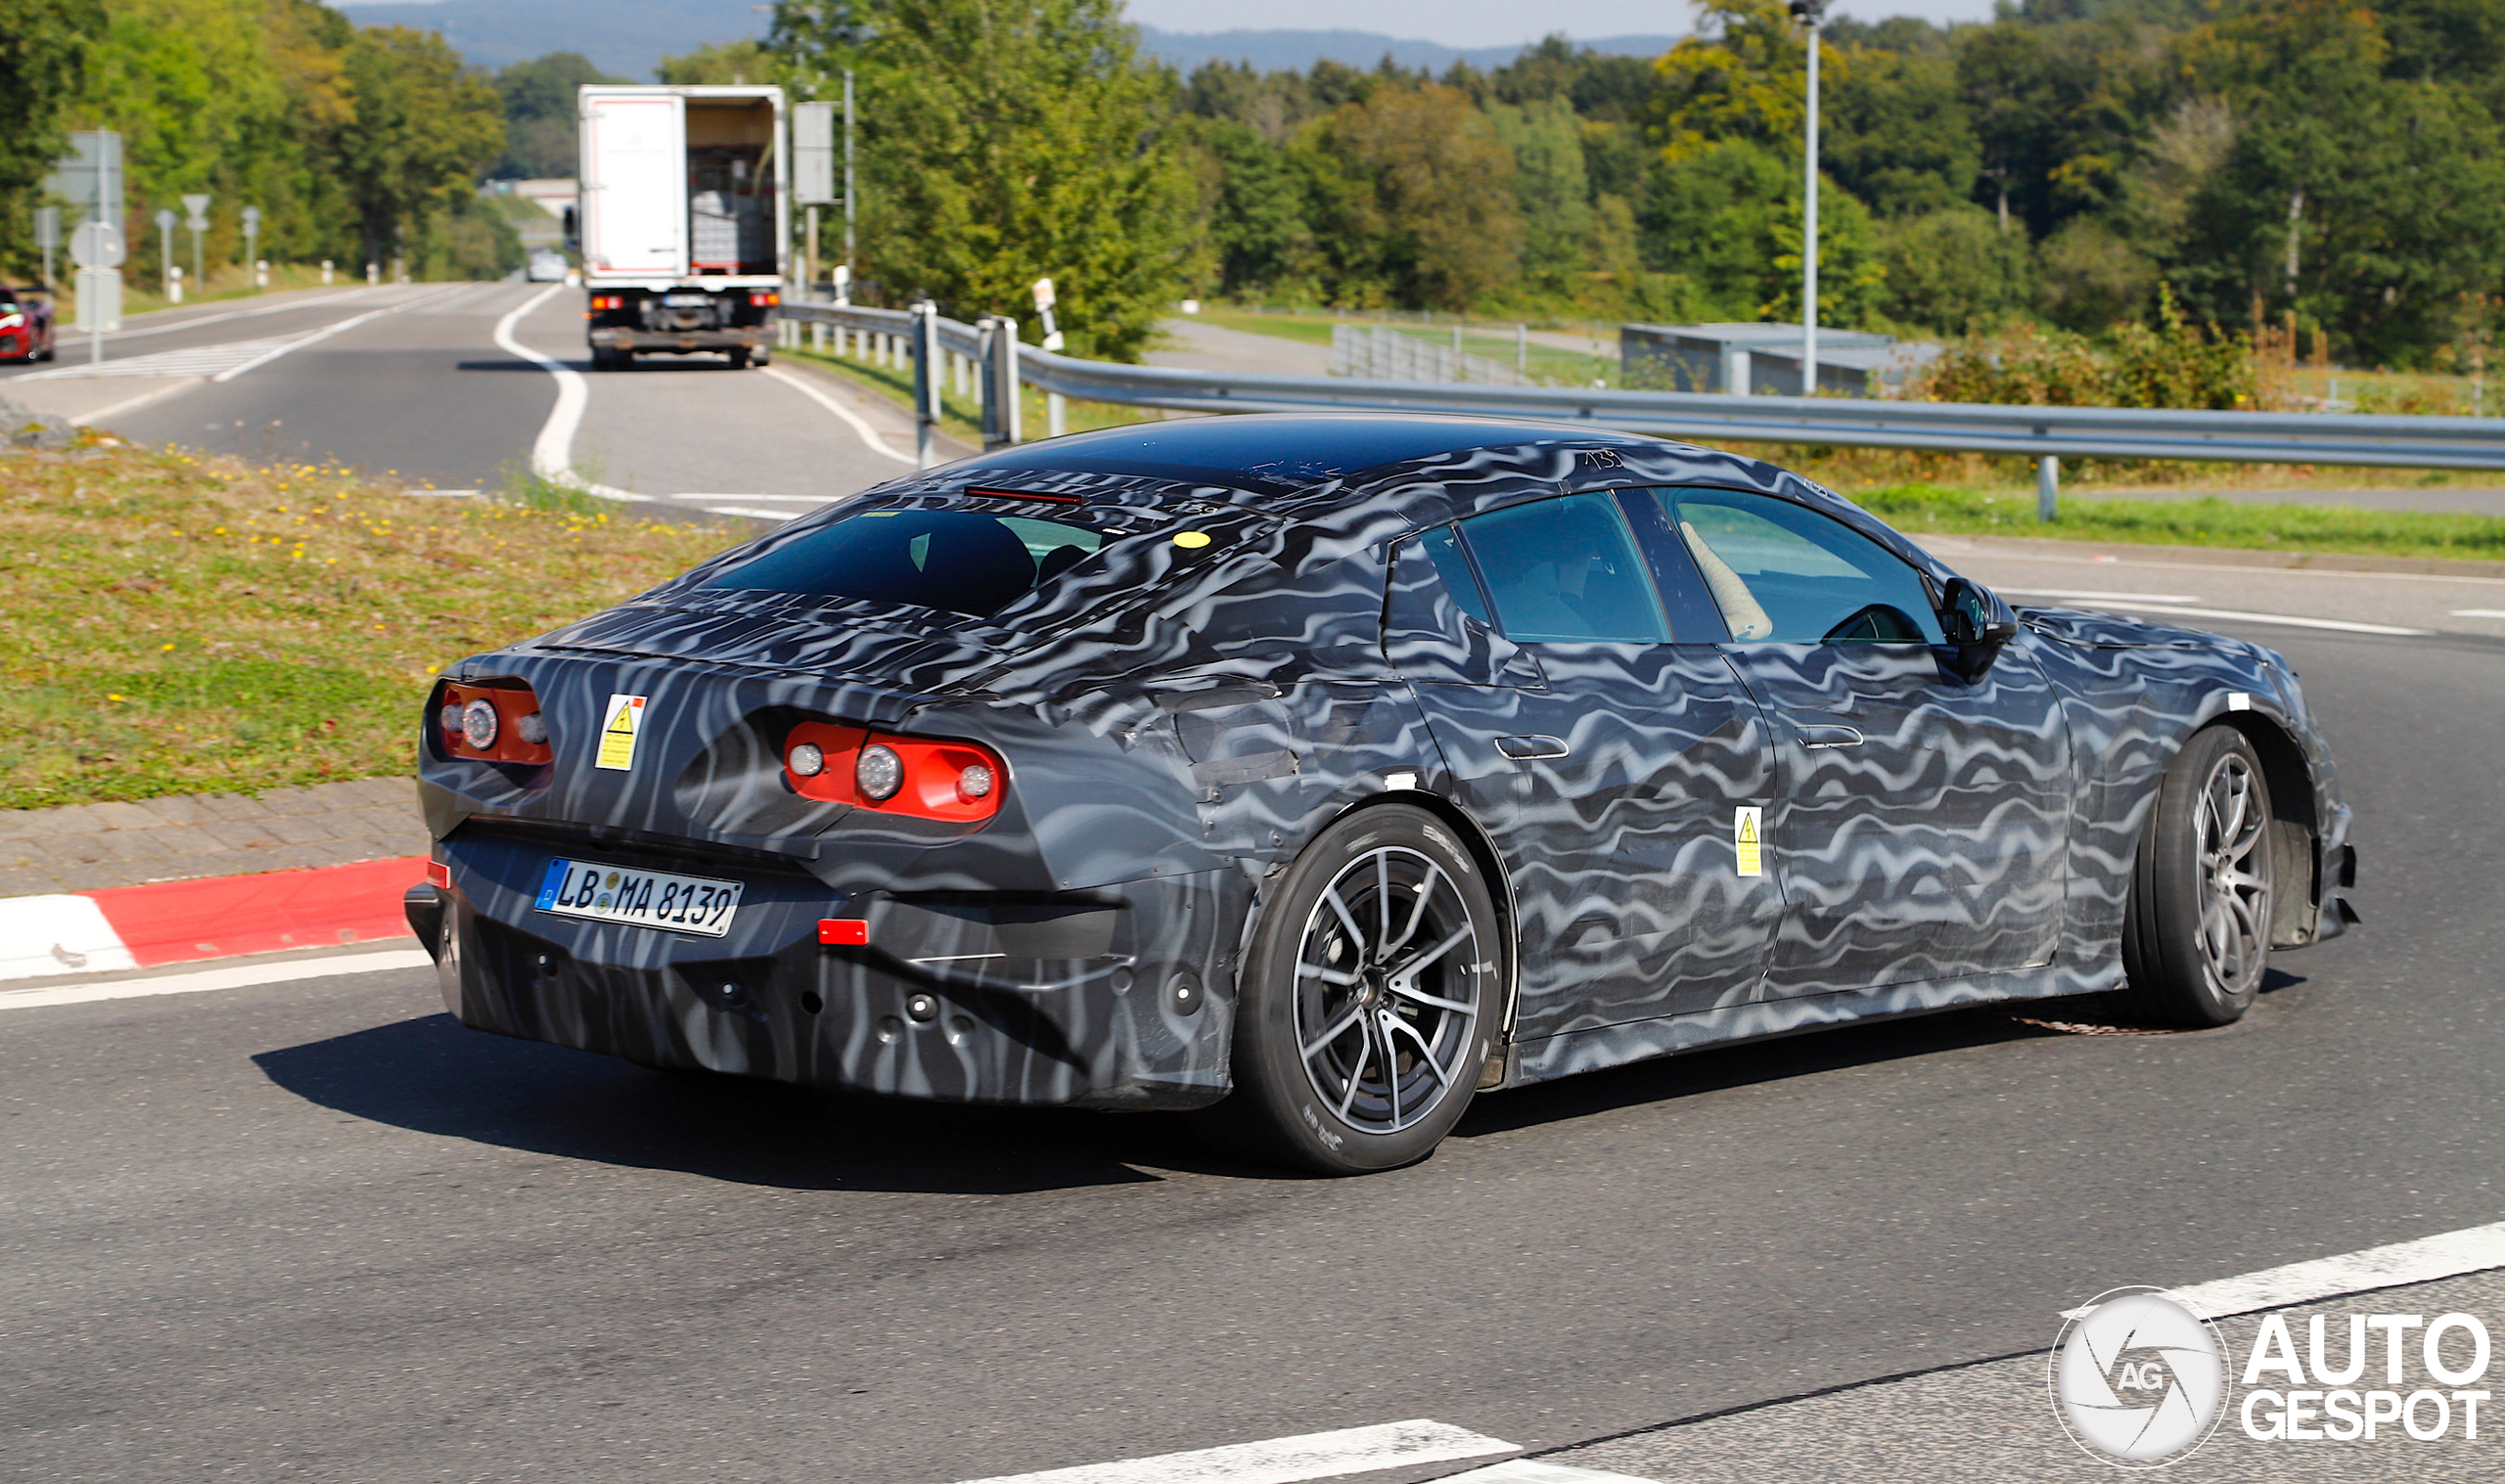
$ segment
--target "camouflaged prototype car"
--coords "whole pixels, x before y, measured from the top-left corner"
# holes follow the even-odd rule
[[[2354,862],[2331,761],[2288,664],[2253,644],[2085,612],[2012,609],[1848,503],[1782,469],[1695,447],[1585,428],[1432,418],[1275,416],[1151,424],[1004,450],[894,481],[750,542],[609,612],[453,667],[427,707],[419,772],[436,861],[408,910],[463,1023],[644,1061],[936,1100],[1195,1110],[1237,1145],[1325,1171],[1382,1169],[1430,1151],[1478,1091],[1708,1045],[1969,1004],[2118,989],[2144,1015],[2199,1025],[2235,1019],[2259,988],[2268,953],[2341,932]]]

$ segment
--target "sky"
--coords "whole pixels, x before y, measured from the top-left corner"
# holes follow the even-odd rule
[[[1272,0],[1250,12],[1237,0],[1127,0],[1131,20],[1168,31],[1210,32],[1237,29],[1357,29],[1467,48],[1531,41],[1556,30],[1579,38],[1633,34],[1683,34],[1693,27],[1693,13],[1687,5],[1650,0],[1549,0],[1533,9],[1511,0]],[[1907,14],[1939,22],[1988,21],[1993,0],[1837,0],[1832,13],[1872,21]]]

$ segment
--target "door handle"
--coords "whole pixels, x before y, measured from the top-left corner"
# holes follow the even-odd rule
[[[1544,735],[1500,737],[1497,741],[1498,749],[1505,755],[1516,760],[1528,760],[1563,757],[1571,751],[1568,742],[1556,737]]]
[[[1861,745],[1865,740],[1864,735],[1854,727],[1837,724],[1796,724],[1796,729],[1804,749],[1838,748]]]

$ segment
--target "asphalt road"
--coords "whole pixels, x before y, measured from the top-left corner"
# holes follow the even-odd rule
[[[138,319],[107,343],[103,376],[65,340],[62,362],[0,374],[0,392],[154,445],[179,445],[267,462],[336,462],[427,488],[474,490],[505,487],[529,465],[532,449],[560,400],[556,375],[499,343],[498,331],[512,315],[517,341],[582,377],[588,394],[571,449],[578,475],[684,509],[793,515],[910,470],[911,427],[903,415],[835,379],[787,367],[734,373],[720,357],[656,358],[629,372],[591,375],[581,334],[581,290],[560,286],[500,283],[345,288],[198,306]]]
[[[1534,1450],[2049,1346],[2062,1310],[2123,1282],[2189,1283],[2498,1220],[2505,1168],[2497,1094],[2505,1026],[2492,1012],[2505,934],[2490,859],[2505,832],[2505,640],[2447,617],[2406,636],[2219,620],[2291,655],[2333,741],[2360,825],[2362,931],[2281,959],[2268,993],[2241,1025],[2194,1035],[2072,1035],[1992,1009],[1692,1056],[1480,1099],[1445,1148],[1421,1167],[1349,1182],[1290,1179],[1212,1158],[1168,1119],[857,1102],[760,1084],[685,1078],[459,1029],[441,1013],[427,973],[401,970],[114,1003],[1,1010],[0,1474],[26,1479],[823,1479],[937,1484],[1409,1418],[1435,1418]],[[2379,623],[2429,607],[2406,579],[2342,578],[2365,597],[2300,586],[2307,576],[2073,566],[1977,550],[1968,564],[2007,588],[2100,588],[2338,622]],[[1693,1435],[1711,1477],[1790,1478],[1822,1468],[1809,1431]],[[1869,1477],[1931,1477],[1966,1468],[1953,1407],[1937,1430]],[[1678,1434],[1593,1459],[1658,1480],[1682,1479]],[[2414,1478],[2425,1461],[2369,1452],[2345,1478]],[[2176,1479],[2236,1478],[2233,1450],[2178,1464]],[[1450,1463],[1365,1476],[1383,1482],[1459,1471]]]

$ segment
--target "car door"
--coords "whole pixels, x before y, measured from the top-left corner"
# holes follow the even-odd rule
[[[2050,962],[2061,926],[2072,794],[2068,738],[2055,694],[2034,660],[2014,647],[1973,681],[1953,670],[1924,575],[1875,540],[1825,514],[1763,493],[1689,489],[1653,492],[1721,609],[1733,638],[1724,650],[1771,720],[1780,761],[1778,793],[1764,832],[1764,848],[1788,902],[1766,984],[1770,999],[2020,968]]]
[[[1412,686],[1450,770],[1455,796],[1487,828],[1503,857],[1521,928],[1518,1039],[1628,1022],[1749,996],[1762,972],[1782,905],[1774,881],[1735,871],[1734,806],[1769,795],[1774,772],[1769,734],[1756,704],[1711,642],[1722,637],[1719,617],[1700,593],[1660,593],[1618,495],[1593,491],[1510,506],[1410,538],[1395,551],[1386,648]]]

